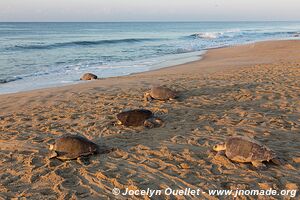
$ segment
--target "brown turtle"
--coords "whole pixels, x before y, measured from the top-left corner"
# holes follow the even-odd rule
[[[156,126],[160,126],[162,124],[162,120],[156,117],[155,118],[153,114],[150,110],[142,109],[135,109],[133,110],[125,111],[118,114],[117,113],[118,124],[121,124],[125,126],[133,126],[135,127],[140,126],[144,126],[150,128],[152,128]]]
[[[277,164],[280,164],[280,162],[277,158],[277,156],[274,151],[273,151],[266,146],[255,140],[251,138],[242,136],[233,136],[226,139],[225,143],[222,143],[218,144],[213,147],[214,150],[220,152],[225,151],[225,154],[230,160],[238,162],[251,162],[254,167],[259,168],[263,168],[266,166],[261,162],[266,161],[272,161]]]
[[[153,86],[150,91],[145,93],[144,96],[145,100],[149,101],[154,99],[157,100],[172,100],[178,97],[178,92],[172,90],[166,87],[162,86]]]
[[[95,74],[89,73],[85,73],[85,74],[81,76],[80,80],[94,80],[98,78]]]
[[[98,153],[98,145],[94,143],[86,138],[81,136],[68,134],[69,135],[64,135],[59,138],[56,139],[54,144],[49,146],[51,147],[49,148],[52,152],[50,158],[54,158],[55,157],[61,160],[69,160],[76,159],[82,156],[86,156]]]

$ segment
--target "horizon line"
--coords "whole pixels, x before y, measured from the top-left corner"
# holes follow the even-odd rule
[[[187,23],[206,22],[300,22],[300,20],[196,20],[176,21],[165,21],[147,20],[143,21],[133,20],[130,20],[126,21],[0,21],[0,23],[147,23]]]

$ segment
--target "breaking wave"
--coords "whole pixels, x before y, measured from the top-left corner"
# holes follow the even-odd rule
[[[155,38],[130,38],[128,39],[121,39],[109,40],[89,41],[76,41],[72,42],[58,43],[42,45],[17,45],[12,48],[15,49],[28,49],[26,50],[35,49],[48,49],[61,48],[73,46],[89,46],[100,45],[111,44],[130,43],[135,43],[151,41],[156,41],[161,40],[163,39]]]
[[[22,79],[21,77],[11,77],[9,78],[5,78],[1,79],[0,77],[0,84],[3,84],[15,81]]]

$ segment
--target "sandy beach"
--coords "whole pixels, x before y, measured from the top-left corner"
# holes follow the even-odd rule
[[[228,196],[210,196],[207,191],[219,189],[253,189],[298,190],[298,195],[294,199],[299,198],[300,174],[300,40],[288,40],[284,41],[270,41],[232,47],[209,50],[199,61],[133,75],[98,80],[75,85],[24,92],[13,94],[0,95],[0,199],[22,198],[35,199],[233,199]],[[266,163],[267,169],[259,171],[250,164],[235,163],[213,151],[211,147],[232,135],[244,135],[254,138],[274,150],[285,162],[281,165]],[[83,135],[98,144],[111,149],[109,153],[91,156],[89,166],[75,160],[63,162],[56,159],[49,159],[48,145],[61,135],[67,133]],[[163,126],[151,129],[142,127],[130,128],[114,125],[116,115],[123,109],[147,108],[164,121]],[[111,194],[115,187],[123,192],[128,188],[134,190],[145,190],[149,189],[163,190],[167,188],[178,189],[200,189],[205,192],[197,196],[174,196],[160,195],[151,198],[147,195],[125,196]],[[165,85],[180,92],[179,100],[145,102],[142,95],[154,84]],[[287,196],[269,197],[241,196],[237,199],[293,199]]]

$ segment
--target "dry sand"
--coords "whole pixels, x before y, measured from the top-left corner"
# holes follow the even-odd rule
[[[110,192],[116,187],[122,190],[126,188],[137,189],[180,189],[189,188],[207,191],[211,189],[295,189],[299,190],[300,180],[300,41],[272,41],[234,47],[210,50],[202,60],[182,65],[124,77],[104,79],[76,85],[0,96],[0,199],[24,197],[30,199],[127,199],[128,197],[115,196]],[[286,161],[282,166],[267,164],[267,170],[258,171],[249,164],[234,163],[212,151],[212,146],[231,135],[244,135],[252,137],[264,143],[278,153]],[[75,161],[62,162],[56,159],[49,160],[47,147],[55,138],[66,133],[82,134],[95,142],[116,149],[108,154],[91,156],[89,166]],[[120,126],[113,126],[116,114],[126,108],[148,108],[165,121],[164,126],[152,129],[142,128],[127,128]],[[160,83],[182,92],[179,101],[160,102],[156,101],[149,103],[143,102],[143,94],[151,85]],[[231,199],[231,197],[214,197],[202,193],[199,197],[185,196],[170,197],[157,195],[154,199]],[[150,199],[144,195],[129,198],[136,199]],[[261,199],[283,199],[279,196],[275,198],[267,197],[259,197]],[[238,199],[257,199],[257,197],[244,197]]]

